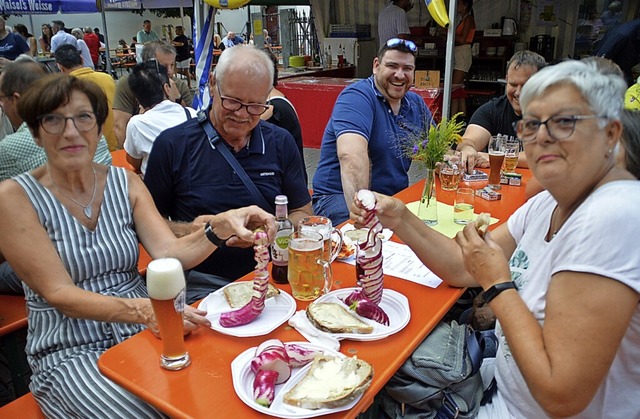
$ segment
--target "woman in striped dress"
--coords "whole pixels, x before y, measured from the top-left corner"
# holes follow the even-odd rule
[[[26,351],[33,374],[30,388],[47,417],[158,417],[161,413],[102,376],[97,367],[97,360],[105,350],[147,327],[156,331],[156,322],[144,284],[137,270],[139,239],[153,258],[176,256],[186,269],[203,261],[216,247],[207,239],[202,228],[177,240],[157,211],[144,185],[136,175],[121,168],[102,166],[91,161],[108,111],[106,98],[98,86],[67,75],[49,75],[37,83],[20,98],[18,110],[32,132],[37,144],[45,149],[48,161],[41,167],[0,184],[0,251],[23,281],[29,314],[29,324]],[[275,228],[272,216],[254,206],[213,216],[204,216],[219,237],[238,236],[228,243],[252,240],[251,228],[265,224],[272,238]],[[185,332],[209,324],[203,313],[188,306],[185,311]]]

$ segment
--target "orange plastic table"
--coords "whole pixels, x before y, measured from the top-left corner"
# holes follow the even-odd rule
[[[25,298],[24,296],[0,295],[0,336],[4,336],[14,331],[27,326],[27,316]]]
[[[174,372],[163,370],[159,365],[161,342],[148,331],[144,331],[106,351],[99,359],[98,365],[103,374],[123,387],[172,417],[238,417],[247,418],[264,416],[243,403],[233,389],[230,364],[235,357],[248,348],[255,346],[270,338],[277,338],[283,341],[303,341],[302,335],[285,323],[267,335],[249,338],[240,338],[224,335],[209,329],[201,328],[186,338],[186,346],[192,358],[192,365],[183,370]],[[461,294],[463,289],[453,288],[443,284],[434,289],[386,275],[384,286],[404,294],[410,301],[411,319],[403,330],[382,340],[369,342],[341,341],[341,352],[349,356],[356,355],[372,364],[375,372],[371,386],[353,409],[324,417],[331,418],[354,418],[370,406],[375,395],[417,346],[437,324]],[[511,213],[524,202],[524,186],[530,175],[526,169],[521,187],[505,186],[502,191],[503,199],[499,201],[477,201],[477,211],[489,211],[503,223]],[[336,261],[333,265],[334,275],[334,289],[355,286],[355,267]],[[422,181],[396,195],[407,203],[418,199],[422,191]],[[454,195],[438,190],[439,197],[443,202],[452,203]],[[305,308],[308,303],[297,302],[298,310]],[[285,291],[290,292],[290,286],[280,286]]]

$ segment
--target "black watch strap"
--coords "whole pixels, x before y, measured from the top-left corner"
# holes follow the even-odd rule
[[[208,221],[205,225],[204,231],[206,236],[208,240],[216,246],[219,247],[224,247],[226,243],[227,239],[220,239],[214,232],[212,227]]]
[[[502,292],[509,289],[513,289],[518,290],[516,285],[513,281],[501,283],[494,285],[485,291],[481,295],[481,300],[478,305],[478,307],[482,307],[487,304],[496,297]]]

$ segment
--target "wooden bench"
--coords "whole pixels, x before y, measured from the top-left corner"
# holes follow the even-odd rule
[[[0,419],[12,419],[16,418],[25,419],[44,419],[45,416],[39,406],[30,392],[24,395],[0,408]]]

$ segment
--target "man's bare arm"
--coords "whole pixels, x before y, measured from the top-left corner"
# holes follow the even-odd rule
[[[114,117],[114,131],[118,144],[118,148],[122,148],[125,140],[126,134],[126,127],[133,114],[116,109],[112,109]]]
[[[340,163],[341,178],[345,200],[349,209],[356,191],[365,188],[369,188],[370,184],[370,161],[368,155],[368,142],[363,136],[356,134],[350,133],[339,136],[337,140],[337,152]]]
[[[466,129],[463,135],[463,141],[457,145],[457,150],[461,151],[463,160],[466,164],[468,173],[471,173],[475,165],[478,158],[478,152],[486,148],[490,140],[491,134],[488,130],[478,125],[470,124]]]

